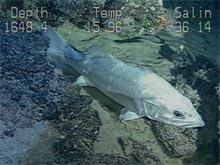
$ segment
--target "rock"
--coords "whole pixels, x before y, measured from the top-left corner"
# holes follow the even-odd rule
[[[175,127],[176,126],[167,125],[159,123],[156,123],[152,125],[153,129],[158,136],[157,136],[161,143],[165,146],[166,150],[168,150],[171,156],[180,157],[187,156],[191,156],[196,153],[197,149],[197,140],[198,130],[196,129],[183,129]]]
[[[67,0],[60,0],[54,1],[50,0],[48,1],[35,1],[35,5],[38,7],[42,7],[46,8],[49,13],[50,11],[50,18],[48,19],[48,23],[49,21],[51,25],[58,25],[63,22],[67,20],[68,20],[77,26],[82,27],[86,25],[87,25],[88,21],[92,21],[92,19],[96,17],[95,11],[94,8],[95,7],[103,8],[105,3],[105,1],[99,1],[91,0],[89,1],[85,0],[79,1],[75,0],[71,1]]]
[[[95,32],[98,26],[99,32],[112,30],[111,24],[115,26],[113,31],[118,33],[124,38],[130,38],[141,34],[148,33],[155,33],[161,30],[161,17],[167,14],[164,8],[162,8],[161,1],[157,0],[140,0],[136,1],[130,0],[129,1],[123,0],[119,2],[115,0],[111,1],[110,0],[102,1],[86,0],[88,1],[69,1],[65,0],[59,1],[37,1],[35,5],[39,7],[45,7],[49,11],[51,16],[47,21],[53,26],[61,24],[66,21],[68,21],[72,23],[79,28],[84,29],[88,31]],[[116,19],[116,10],[120,11],[123,15]],[[102,15],[102,11],[107,14]],[[112,13],[107,15],[110,11]]]
[[[141,34],[153,34],[160,31],[160,17],[165,16],[166,14],[166,10],[161,6],[157,0],[153,1],[139,0],[138,1],[130,0],[128,1],[124,1],[124,2],[125,3],[121,4],[121,7],[117,6],[115,7],[114,4],[109,4],[113,6],[114,6],[113,8],[121,9],[121,10],[123,14],[122,18],[117,21],[121,21],[123,25],[122,30],[122,32],[118,34],[124,38],[130,38],[135,36],[139,36]]]
[[[131,159],[131,160],[136,161],[141,164],[158,164],[163,164],[159,157],[158,158],[154,152],[147,146],[142,144],[137,141],[134,140],[130,138],[119,138],[119,143],[121,146],[123,150],[125,155]]]
[[[195,161],[201,154],[205,154],[204,158],[201,162],[207,161],[207,162],[211,161],[213,163],[217,161],[215,154],[208,154],[211,152],[209,147],[207,147],[210,143],[215,145],[217,141],[216,139],[215,126],[216,116],[218,104],[216,104],[217,97],[215,91],[212,90],[215,88],[218,83],[216,76],[219,72],[219,68],[215,63],[213,59],[206,55],[207,52],[193,51],[197,48],[194,43],[192,48],[186,43],[182,50],[174,49],[179,47],[167,38],[165,39],[163,35],[158,35],[161,40],[164,40],[166,44],[161,47],[161,55],[174,63],[175,67],[171,69],[171,73],[176,78],[172,81],[172,85],[176,87],[180,93],[181,93],[191,100],[193,104],[200,114],[205,122],[205,127],[197,129],[189,129],[186,133],[184,129],[177,129],[170,126],[153,123],[153,130],[159,135],[158,138],[162,143],[168,151],[172,152],[172,156],[179,156],[190,155],[190,153],[194,153],[191,158],[186,159],[187,163]],[[187,41],[192,37],[187,35],[184,37]],[[209,42],[207,36],[203,36],[207,42]],[[211,148],[216,151],[215,147]],[[210,151],[206,152],[205,148]],[[218,52],[214,51],[215,55]],[[193,38],[196,38],[195,34]],[[171,49],[171,44],[173,46]]]
[[[48,129],[48,123],[42,121],[48,116],[56,114],[60,106],[58,102],[52,101],[61,99],[62,92],[62,85],[58,86],[50,86],[50,81],[57,81],[53,73],[54,67],[51,62],[48,62],[44,51],[47,47],[47,41],[39,32],[27,33],[22,33],[20,32],[7,34],[0,32],[1,54],[0,59],[1,71],[0,69],[1,81],[0,86],[1,90],[0,97],[0,130],[1,144],[0,142],[1,150],[5,153],[1,153],[0,164],[24,164],[26,158],[31,156],[30,152],[39,141],[39,137],[45,134],[45,129]],[[0,19],[0,29],[5,26],[6,19]],[[54,91],[59,92],[59,95],[55,96],[49,91]],[[40,149],[44,150],[44,146]],[[37,52],[35,54],[31,52]]]

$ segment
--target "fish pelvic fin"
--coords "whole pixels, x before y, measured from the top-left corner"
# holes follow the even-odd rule
[[[81,75],[81,77],[80,75],[74,83],[74,85],[82,87],[85,86],[93,86],[85,77]]]
[[[121,121],[125,121],[137,119],[143,117],[141,116],[140,116],[136,113],[126,108],[123,108],[121,111],[119,118]]]

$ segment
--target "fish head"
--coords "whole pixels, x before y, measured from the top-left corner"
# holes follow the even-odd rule
[[[163,99],[159,99],[153,102],[145,101],[145,104],[146,114],[150,119],[169,124],[174,125],[179,127],[188,128],[203,127],[205,124],[201,117],[194,107],[189,99],[185,98],[185,100],[174,100],[176,99],[169,100]]]

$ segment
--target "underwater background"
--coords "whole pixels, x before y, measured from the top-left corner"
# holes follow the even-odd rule
[[[0,6],[0,124],[0,164],[123,164],[127,164],[204,165],[214,165],[219,163],[219,130],[220,126],[219,115],[220,108],[219,103],[220,92],[219,73],[220,68],[219,39],[219,1],[194,0],[190,1],[181,0],[177,1],[143,0],[77,0],[0,0]],[[91,46],[95,45],[102,48],[124,62],[134,63],[140,66],[147,67],[168,81],[181,93],[190,99],[206,123],[203,128],[181,128],[143,118],[123,123],[118,118],[122,106],[118,104],[94,88],[88,87],[80,88],[73,84],[78,74],[61,70],[56,66],[55,62],[47,58],[47,51],[49,44],[48,38],[44,37],[41,32],[51,27],[62,36],[65,40],[79,51],[83,51]],[[25,19],[15,11],[11,12],[11,7],[17,7],[18,11],[23,10],[35,12],[39,9],[38,13]],[[96,12],[95,8],[110,11],[118,11],[118,16],[106,16]],[[182,18],[175,18],[175,7],[181,7]],[[211,15],[205,15],[206,10],[211,10]],[[182,27],[178,26],[181,21]]]

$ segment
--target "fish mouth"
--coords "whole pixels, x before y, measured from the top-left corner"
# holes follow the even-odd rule
[[[188,123],[181,125],[181,127],[186,128],[191,128],[204,127],[205,125],[204,121],[202,120],[198,121],[200,122],[194,122]]]
[[[192,120],[188,121],[190,120],[187,121],[175,120],[172,122],[168,124],[170,124],[174,125],[178,127],[185,128],[192,128],[203,127],[205,126],[205,122],[202,120],[203,119],[199,117],[199,118]]]

